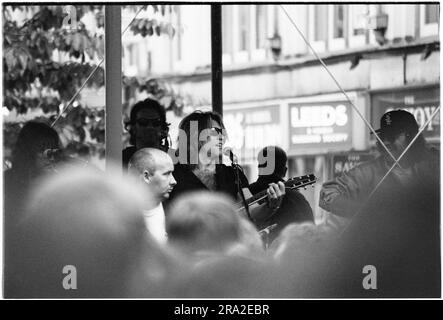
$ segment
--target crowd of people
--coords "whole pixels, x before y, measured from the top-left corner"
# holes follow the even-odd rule
[[[186,116],[179,125],[178,149],[172,149],[168,133],[169,129],[164,108],[156,101],[149,99],[134,104],[126,127],[131,136],[130,145],[122,153],[124,172],[119,168],[103,172],[91,166],[80,166],[67,157],[57,156],[62,150],[57,132],[47,124],[32,121],[25,124],[20,133],[13,153],[12,168],[5,172],[5,260],[4,285],[6,298],[146,297],[213,298],[380,297],[435,297],[440,295],[440,216],[439,152],[428,148],[421,134],[415,139],[419,129],[414,117],[409,112],[394,110],[382,116],[378,134],[380,157],[356,167],[335,180],[324,183],[320,196],[319,206],[335,215],[347,217],[350,223],[343,230],[315,222],[312,206],[299,191],[286,189],[287,156],[284,150],[276,146],[267,146],[257,154],[259,174],[258,180],[251,184],[230,150],[224,147],[228,136],[221,116],[213,112],[196,111]],[[362,283],[365,275],[362,271],[366,265],[376,266],[378,273],[376,289],[368,290]],[[248,201],[260,191],[265,195],[258,201]]]

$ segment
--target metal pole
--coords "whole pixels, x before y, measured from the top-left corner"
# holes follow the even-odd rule
[[[211,4],[211,56],[212,62],[211,66],[212,76],[212,107],[213,111],[217,112],[223,116],[223,102],[222,79],[222,75],[223,71],[222,66],[222,21],[221,17],[222,7],[223,6],[215,4]]]
[[[122,74],[121,53],[122,49],[121,32],[121,6],[117,5],[105,5],[105,87],[106,91],[105,110],[105,137],[106,169],[109,170],[113,165],[121,169],[122,161],[122,123],[121,119],[122,115]]]

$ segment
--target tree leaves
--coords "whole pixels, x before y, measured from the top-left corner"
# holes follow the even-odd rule
[[[154,35],[154,32],[157,36],[166,35],[172,38],[175,34],[175,28],[169,23],[159,21],[155,19],[145,18],[138,18],[140,19],[135,19],[130,28],[130,29],[135,35],[139,34],[143,37],[150,36]]]
[[[145,92],[165,106],[166,110],[170,110],[174,112],[176,116],[182,116],[183,112],[184,105],[184,101],[190,99],[186,99],[180,94],[175,92],[174,90],[167,82],[160,79],[152,78],[147,81],[143,79],[138,79],[135,77],[123,77],[122,83],[125,88],[129,87],[136,88],[142,92]]]
[[[104,11],[101,5],[76,5],[77,28],[67,28],[62,25],[68,13],[62,5],[42,6],[26,6],[8,5],[2,7],[4,15],[3,26],[3,63],[4,67],[3,80],[4,89],[3,102],[7,108],[23,114],[32,109],[41,109],[52,121],[58,114],[60,105],[68,102],[95,67],[94,63],[85,63],[89,59],[96,62],[104,57],[104,35],[92,34],[80,21],[86,12],[92,12],[96,19],[96,26],[101,29],[104,25]],[[86,145],[91,152],[104,156],[105,127],[104,109],[94,109],[80,105],[75,108],[71,106],[56,125],[57,130],[67,143],[75,149],[80,150]],[[172,38],[176,32],[171,24],[153,19],[137,19],[130,27],[136,35],[140,33],[143,37],[155,35],[159,36],[166,35]],[[104,70],[100,67],[86,85],[99,88],[104,86]],[[19,25],[12,18],[11,12],[17,10],[34,14],[30,19]],[[170,13],[172,6],[166,5],[150,5],[155,13],[165,15],[168,8]],[[158,90],[148,89],[158,96],[169,97],[171,92],[166,90],[161,86]],[[9,145],[4,147],[7,154],[15,140],[7,138]],[[130,85],[142,86],[145,81],[131,80]],[[15,124],[5,123],[4,130],[15,133],[11,128]],[[58,52],[62,60],[53,61],[53,56]]]

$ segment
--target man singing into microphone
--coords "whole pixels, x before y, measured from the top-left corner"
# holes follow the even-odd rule
[[[207,112],[195,111],[183,119],[179,126],[180,132],[178,148],[178,162],[174,170],[174,176],[177,181],[176,185],[170,196],[170,201],[182,194],[186,192],[200,190],[210,190],[224,193],[239,201],[243,197],[239,196],[243,190],[245,198],[248,198],[251,194],[248,188],[249,183],[241,170],[236,171],[233,167],[222,164],[223,148],[227,136],[225,128],[221,118],[217,113],[211,112]],[[285,188],[283,182],[271,183],[267,189],[267,200],[266,205],[250,208],[250,215],[253,220],[259,220],[269,216],[279,208],[282,198],[285,193]]]

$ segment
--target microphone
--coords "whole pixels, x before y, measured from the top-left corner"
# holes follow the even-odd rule
[[[237,158],[232,151],[232,149],[233,148],[227,147],[223,149],[223,154],[227,156],[228,156],[232,163],[237,163]]]

